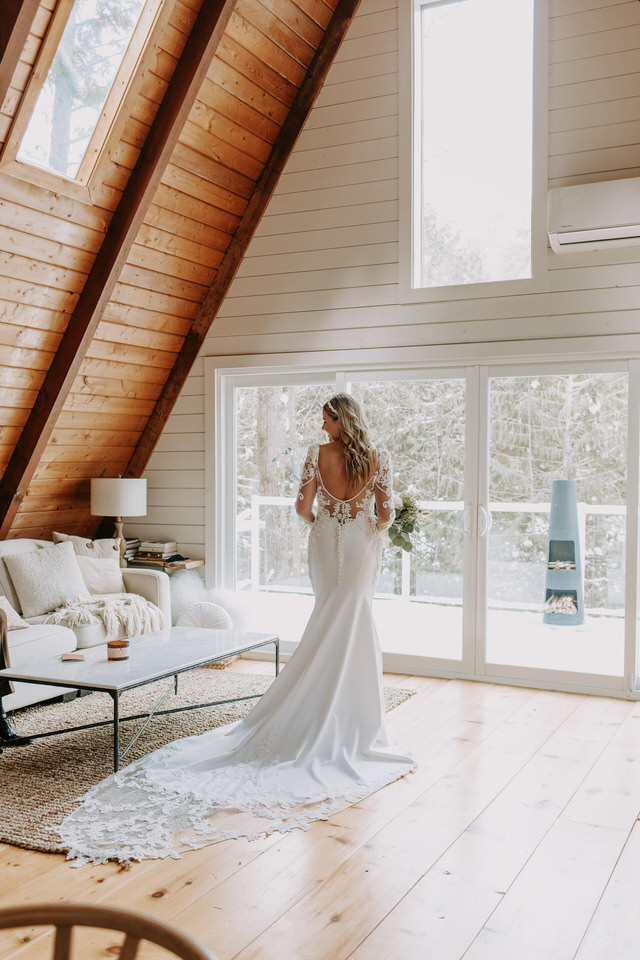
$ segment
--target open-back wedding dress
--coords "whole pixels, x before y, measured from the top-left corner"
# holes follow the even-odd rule
[[[92,787],[79,807],[64,820],[59,832],[70,857],[80,863],[173,856],[228,837],[253,837],[302,827],[366,796],[414,768],[413,758],[387,741],[380,653],[371,604],[381,562],[384,535],[376,525],[376,501],[393,520],[390,460],[381,450],[377,470],[357,496],[343,502],[326,491],[318,467],[319,445],[309,447],[300,486],[300,500],[315,490],[317,513],[309,537],[309,570],[316,602],[297,651],[245,719],[166,745]]]

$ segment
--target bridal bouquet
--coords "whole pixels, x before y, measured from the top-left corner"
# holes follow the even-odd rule
[[[391,544],[409,552],[413,549],[411,535],[419,530],[421,520],[428,515],[426,511],[421,510],[416,499],[412,494],[406,492],[402,494],[394,494],[395,518],[388,531]]]

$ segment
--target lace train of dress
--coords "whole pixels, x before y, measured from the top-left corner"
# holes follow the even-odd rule
[[[309,541],[309,570],[317,601],[296,652],[246,718],[200,735],[176,741],[140,759],[93,787],[60,827],[60,837],[77,864],[110,860],[134,860],[171,856],[229,837],[251,837],[303,828],[410,772],[416,764],[408,754],[389,742],[386,730],[380,652],[371,606],[382,550],[381,536],[371,516],[361,512],[345,523],[320,508]]]

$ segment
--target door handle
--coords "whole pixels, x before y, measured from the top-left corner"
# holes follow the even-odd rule
[[[478,537],[486,537],[490,530],[492,525],[492,518],[490,512],[482,505],[478,505]]]

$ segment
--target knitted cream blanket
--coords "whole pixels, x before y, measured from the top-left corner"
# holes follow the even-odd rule
[[[164,625],[164,617],[162,612],[156,605],[137,594],[120,593],[116,594],[96,595],[90,598],[74,600],[54,611],[43,622],[63,625],[71,628],[85,624],[103,622],[108,641],[117,636],[123,627],[126,636],[132,637],[162,629]]]

